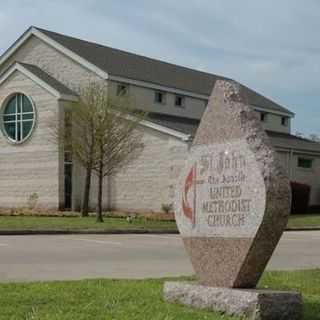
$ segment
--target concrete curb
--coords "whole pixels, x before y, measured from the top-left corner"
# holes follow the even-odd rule
[[[180,234],[177,230],[151,229],[153,230],[147,229],[125,229],[103,230],[89,230],[83,229],[49,230],[44,229],[40,230],[36,230],[28,229],[24,230],[22,229],[20,230],[0,230],[0,236],[3,235],[52,235],[85,234],[104,234],[108,235],[117,234]],[[294,231],[320,231],[320,227],[305,227],[303,228],[287,228],[285,231],[289,232]]]
[[[153,229],[155,230],[143,229],[125,229],[103,230],[88,230],[82,229],[76,230],[78,229],[55,230],[48,230],[42,229],[44,230],[0,230],[0,236],[3,235],[52,235],[75,234],[111,234],[109,235],[116,234],[179,234],[179,232],[175,230]]]
[[[320,231],[320,227],[313,227],[309,226],[311,227],[291,227],[286,229],[285,231]]]

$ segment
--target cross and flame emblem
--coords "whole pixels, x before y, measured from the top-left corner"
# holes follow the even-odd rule
[[[182,210],[185,217],[191,222],[193,228],[195,225],[195,221],[196,199],[196,164],[194,164],[189,171],[185,180],[184,187],[183,185],[182,204]]]

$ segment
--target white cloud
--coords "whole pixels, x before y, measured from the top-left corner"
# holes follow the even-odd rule
[[[160,0],[156,1],[144,0],[103,1],[97,0],[87,1],[83,0],[1,0],[0,27],[3,31],[0,40],[0,51],[4,51],[29,25],[35,25],[131,51],[176,63],[232,77],[271,97],[292,109],[297,113],[296,127],[298,131],[320,132],[320,126],[314,122],[320,115],[318,104],[320,88],[319,75],[320,69],[318,31],[320,27],[320,2],[316,0],[309,0],[307,5],[299,0],[271,0],[267,1],[245,0],[240,1],[228,0],[194,0],[184,1]],[[306,125],[308,121],[313,124]]]

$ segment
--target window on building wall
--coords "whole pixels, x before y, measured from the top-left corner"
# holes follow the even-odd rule
[[[284,126],[288,126],[289,120],[289,118],[284,116],[285,117],[281,117],[281,124]]]
[[[175,106],[177,107],[181,107],[181,108],[185,107],[185,97],[180,95],[176,95],[175,98]]]
[[[34,107],[32,103],[28,97],[23,94],[17,93],[12,96],[3,107],[2,112],[2,125],[3,133],[5,134],[9,141],[16,143],[21,143],[27,139],[31,135],[35,122],[35,112]]]
[[[299,168],[312,169],[313,163],[313,159],[301,157],[298,157],[298,164],[297,164]]]
[[[166,96],[164,92],[160,91],[156,91],[155,93],[155,97],[154,98],[156,99],[154,99],[156,103],[163,104],[165,104],[166,101],[165,100]]]
[[[266,122],[267,120],[267,113],[263,112],[260,112],[260,121],[262,122]]]
[[[68,137],[72,135],[72,112],[70,111],[66,111],[64,117],[64,128],[65,142],[68,138]],[[65,163],[66,162],[72,162],[72,145],[68,143],[67,142],[64,146]]]
[[[120,83],[122,84],[118,84],[117,87],[117,96],[126,96],[128,93],[128,85],[126,84]]]

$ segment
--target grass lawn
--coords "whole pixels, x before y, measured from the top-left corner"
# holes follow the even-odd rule
[[[0,319],[7,320],[72,320],[103,320],[107,319],[120,320],[185,320],[190,319],[205,320],[222,320],[239,319],[220,315],[205,311],[194,310],[187,307],[165,303],[162,299],[162,290],[164,279],[159,280],[92,280],[61,282],[49,282],[25,284],[0,284]],[[297,290],[303,292],[305,311],[305,320],[320,320],[320,269],[312,271],[284,272],[269,272],[265,274],[259,285],[261,287],[267,287],[276,289]]]
[[[171,231],[176,229],[176,225],[174,221],[168,221],[148,219],[140,217],[141,218],[135,218],[130,224],[125,218],[112,217],[104,218],[104,223],[95,223],[95,217],[88,217],[84,218],[76,217],[50,217],[28,216],[0,216],[0,230],[16,230],[20,229],[31,230],[43,229],[48,230],[60,230],[77,229],[100,230],[131,229],[147,229],[154,230],[159,229]],[[291,215],[289,221],[288,226],[291,227],[320,226],[320,214],[313,214],[311,215]]]
[[[87,217],[83,218],[79,217],[46,217],[24,216],[0,216],[0,230],[19,230],[17,229],[34,230],[41,229],[52,230],[59,229],[57,230],[78,229],[100,230],[129,229],[155,229],[176,230],[176,225],[174,221],[169,221],[153,220],[142,218],[135,218],[130,224],[125,218],[104,218],[104,223],[96,223],[95,217]]]
[[[316,270],[310,270],[287,272],[267,272],[266,271],[259,284],[259,287],[265,287],[274,289],[279,290],[291,290],[300,292],[303,294],[304,308],[304,320],[320,320],[320,269]]]
[[[291,215],[289,220],[288,227],[320,227],[320,214],[308,214],[304,215]]]

